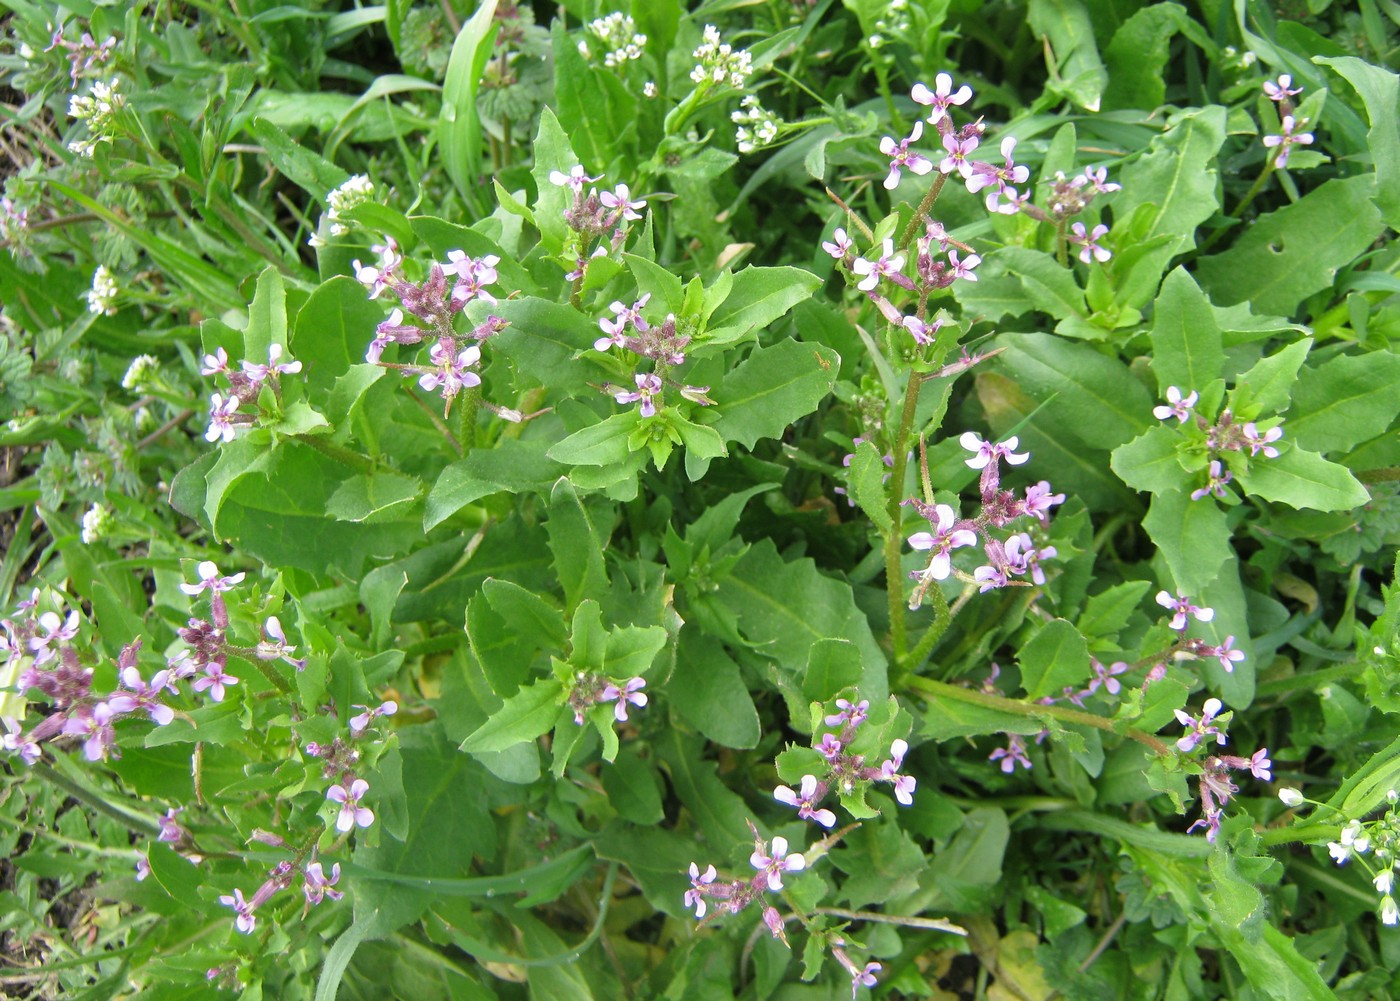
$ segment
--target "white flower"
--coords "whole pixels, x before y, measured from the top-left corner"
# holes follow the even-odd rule
[[[1286,806],[1293,807],[1300,806],[1305,801],[1302,793],[1296,789],[1286,787],[1280,789],[1278,793],[1279,798]]]
[[[116,313],[115,300],[119,290],[112,273],[105,265],[99,265],[94,271],[91,288],[86,294],[89,312],[96,314],[114,315]]]

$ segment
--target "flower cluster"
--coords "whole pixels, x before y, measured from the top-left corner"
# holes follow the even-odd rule
[[[636,676],[619,683],[593,672],[580,672],[575,676],[568,695],[567,704],[573,712],[575,725],[583,725],[587,713],[593,706],[603,703],[614,703],[613,717],[619,723],[629,721],[628,706],[644,707],[648,702],[648,695],[642,691],[646,684],[645,679]]]
[[[610,191],[584,187],[600,181],[603,175],[589,176],[581,164],[572,167],[568,173],[556,169],[548,176],[551,183],[567,189],[572,195],[572,202],[563,212],[564,219],[576,235],[575,268],[565,276],[580,289],[591,258],[619,252],[630,230],[629,223],[641,220],[641,210],[646,207],[646,200],[634,198],[628,184],[620,183]],[[595,241],[607,240],[608,246],[594,246]]]
[[[975,453],[966,463],[971,468],[980,470],[981,512],[973,518],[959,519],[950,505],[927,503],[914,497],[905,502],[929,520],[935,531],[914,533],[908,540],[912,548],[931,553],[927,567],[910,575],[918,581],[909,608],[918,608],[930,586],[955,574],[960,579],[977,585],[981,592],[1026,583],[1015,578],[1028,577],[1031,584],[1040,585],[1046,581],[1041,561],[1057,556],[1055,546],[1038,546],[1029,532],[1017,532],[1002,539],[989,530],[1000,529],[1025,516],[1047,525],[1051,507],[1064,502],[1065,494],[1054,494],[1048,480],[1029,486],[1021,497],[1000,487],[1000,462],[1018,466],[1029,460],[1029,454],[1014,451],[1019,443],[1015,436],[998,443],[983,440],[973,432],[966,432],[959,439],[964,448]],[[980,538],[987,561],[968,575],[952,567],[951,550],[976,545]]]
[[[233,441],[239,428],[251,426],[259,418],[248,407],[256,408],[264,386],[269,387],[274,397],[280,400],[280,375],[300,373],[302,362],[294,360],[283,361],[284,347],[280,343],[269,344],[267,364],[244,359],[238,368],[231,366],[227,351],[222,346],[202,358],[201,374],[208,376],[223,376],[230,383],[227,397],[217,392],[211,395],[209,418],[210,423],[205,435],[207,441]]]
[[[738,153],[748,153],[770,146],[777,141],[782,120],[774,113],[763,107],[757,95],[751,94],[742,99],[740,109],[731,113],[731,120],[737,125],[736,138]]]
[[[659,324],[648,321],[642,313],[651,297],[648,292],[630,305],[617,300],[609,306],[614,316],[601,318],[597,323],[605,336],[595,339],[594,349],[605,353],[619,347],[635,357],[635,361],[650,360],[653,371],[633,373],[634,390],[605,387],[621,405],[637,403],[642,417],[651,417],[656,415],[665,386],[671,383],[682,398],[703,406],[714,403],[708,396],[709,387],[688,385],[674,382],[668,378],[668,369],[686,362],[685,350],[690,342],[690,336],[678,332],[676,316],[670,312]]]
[[[640,59],[648,40],[646,35],[637,33],[633,18],[620,12],[615,12],[589,22],[585,27],[587,32],[600,42],[604,49],[604,64],[609,68],[618,68],[628,61]],[[586,41],[580,41],[578,46],[580,54],[591,59],[591,51]]]
[[[354,175],[326,195],[327,208],[325,218],[329,225],[329,231],[332,236],[345,236],[351,231],[341,220],[344,213],[358,206],[373,201],[375,193],[375,185],[367,175]],[[321,246],[325,244],[314,234],[308,242],[312,246]]]
[[[800,852],[789,852],[788,840],[780,836],[772,838],[771,849],[767,840],[760,837],[754,825],[748,822],[755,842],[749,862],[757,872],[750,878],[718,881],[718,872],[712,863],[702,872],[696,862],[689,865],[691,888],[684,895],[685,906],[695,908],[697,919],[704,919],[712,900],[723,911],[735,915],[768,892],[780,892],[783,888],[782,876],[784,872],[797,872],[806,868],[806,858]],[[767,906],[764,912],[764,920],[776,937],[782,937],[783,921],[775,908]]]
[[[729,43],[722,43],[718,29],[712,25],[705,25],[701,45],[694,50],[693,57],[697,63],[690,73],[690,79],[699,87],[728,85],[742,91],[753,69],[751,55],[746,49],[735,50]]]
[[[1250,457],[1276,458],[1281,454],[1276,444],[1283,436],[1280,419],[1272,419],[1262,428],[1254,421],[1239,423],[1229,408],[1224,408],[1214,422],[1195,409],[1200,394],[1193,390],[1185,394],[1176,386],[1167,386],[1166,403],[1153,408],[1153,415],[1164,422],[1175,418],[1179,426],[1191,421],[1195,430],[1202,436],[1204,447],[1210,457],[1206,484],[1190,493],[1193,500],[1200,500],[1211,494],[1225,501],[1232,495],[1225,488],[1233,479],[1233,472],[1225,467],[1218,457],[1230,453],[1241,453],[1247,449]]]
[[[99,144],[112,142],[116,135],[116,112],[127,103],[124,96],[119,90],[120,79],[113,78],[109,81],[94,81],[90,93],[86,95],[73,94],[70,100],[68,116],[84,123],[90,133],[88,138],[69,142],[68,149],[79,156],[91,158]]]
[[[119,288],[111,271],[104,265],[99,265],[94,271],[91,287],[85,295],[89,312],[94,314],[113,315],[117,312],[115,304]]]
[[[1205,829],[1207,841],[1214,842],[1218,834],[1224,807],[1239,789],[1230,776],[1231,771],[1248,771],[1256,780],[1272,781],[1271,763],[1267,748],[1261,748],[1248,757],[1225,754],[1207,754],[1200,763],[1199,790],[1203,815],[1188,828],[1188,832]],[[1193,716],[1182,710],[1175,710],[1175,716],[1186,730],[1176,742],[1176,749],[1183,754],[1190,754],[1203,745],[1215,744],[1220,747],[1227,743],[1226,729],[1233,713],[1223,711],[1223,703],[1215,697],[1204,701],[1200,716]]]
[[[1311,145],[1314,141],[1313,133],[1297,131],[1308,123],[1306,119],[1300,120],[1295,117],[1292,98],[1302,92],[1302,87],[1293,88],[1291,74],[1282,74],[1276,81],[1265,81],[1262,87],[1267,98],[1277,104],[1280,117],[1280,134],[1268,134],[1263,136],[1261,141],[1266,148],[1275,150],[1273,165],[1276,169],[1283,169],[1287,166],[1292,146],[1297,145]]]
[[[77,42],[70,42],[63,37],[64,28],[60,27],[52,35],[50,45],[43,51],[48,52],[58,48],[65,50],[66,56],[70,63],[70,74],[71,82],[76,85],[80,77],[97,66],[104,64],[110,59],[117,42],[115,36],[110,36],[101,43],[97,43],[93,36],[84,31]]]
[[[1369,822],[1352,819],[1339,830],[1338,840],[1328,843],[1329,854],[1339,866],[1353,859],[1367,870],[1376,892],[1380,894],[1379,915],[1384,925],[1393,926],[1400,924],[1400,908],[1395,897],[1395,872],[1400,859],[1400,791],[1391,788],[1385,796],[1389,807],[1382,816]],[[1297,790],[1282,789],[1279,796],[1289,806],[1300,806],[1305,801]]]
[[[433,262],[422,282],[410,282],[403,273],[404,260],[394,239],[386,236],[384,244],[371,246],[378,256],[374,265],[363,265],[358,259],[351,262],[357,279],[374,299],[388,290],[401,304],[391,310],[389,317],[378,325],[366,352],[366,361],[416,378],[420,389],[441,394],[448,412],[457,394],[481,385],[482,379],[475,370],[482,358],[481,345],[508,325],[503,318],[490,313],[464,333],[457,330],[456,317],[474,302],[497,306],[498,300],[488,287],[497,283],[499,256],[489,254],[473,259],[460,249],[449,251],[445,262]],[[393,363],[382,360],[385,350],[392,344],[411,346],[429,342],[427,364]],[[484,401],[480,404],[503,419],[516,424],[525,418],[519,411]],[[405,322],[405,311],[426,325]]]
[[[328,875],[319,859],[301,864],[300,857],[295,861],[282,860],[272,868],[264,881],[250,897],[245,897],[240,889],[234,888],[231,894],[219,896],[219,903],[234,910],[236,931],[250,935],[256,927],[255,911],[279,892],[290,887],[300,876],[304,896],[307,906],[314,906],[326,898],[339,901],[344,894],[334,888],[340,880],[340,864],[335,862]],[[218,969],[210,971],[212,981]]]

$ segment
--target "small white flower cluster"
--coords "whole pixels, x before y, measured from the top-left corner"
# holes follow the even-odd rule
[[[150,354],[142,354],[133,359],[122,379],[121,384],[123,388],[129,391],[137,391],[150,382],[158,371],[160,366],[159,360]]]
[[[876,50],[885,44],[885,35],[902,35],[912,30],[912,24],[908,11],[908,0],[889,0],[884,11],[874,22],[875,31],[868,40],[870,47]]]
[[[731,120],[739,126],[736,132],[737,149],[741,153],[749,153],[774,143],[778,137],[780,120],[776,115],[762,106],[758,97],[750,94],[742,100],[740,109],[731,113]]]
[[[705,25],[702,44],[692,53],[697,62],[689,77],[697,86],[709,83],[720,85],[727,83],[735,89],[743,89],[752,70],[752,57],[748,50],[734,50],[730,44],[721,42],[719,30],[712,25]]]
[[[83,121],[90,133],[89,139],[72,141],[67,145],[70,151],[84,157],[91,157],[98,144],[113,141],[115,112],[125,104],[125,98],[118,90],[119,80],[115,77],[109,82],[95,81],[89,95],[72,94],[68,112],[69,117]]]
[[[1355,857],[1371,876],[1374,887],[1381,896],[1379,915],[1384,925],[1393,926],[1400,924],[1400,908],[1394,896],[1395,870],[1400,857],[1400,812],[1395,808],[1400,801],[1400,791],[1393,789],[1387,793],[1389,809],[1385,815],[1376,820],[1364,824],[1360,820],[1352,819],[1340,830],[1339,840],[1328,844],[1329,855],[1340,865]],[[1286,804],[1294,805],[1283,796],[1284,790],[1279,794]]]
[[[328,194],[326,199],[328,207],[326,217],[330,224],[330,233],[334,236],[344,236],[350,229],[339,222],[342,214],[359,205],[367,203],[373,199],[375,187],[373,182],[365,175],[354,175]]]
[[[92,545],[108,535],[115,524],[112,512],[100,504],[95,504],[83,515],[81,538],[84,545]]]
[[[116,313],[115,300],[119,290],[112,272],[104,265],[99,265],[94,271],[91,288],[85,295],[90,313],[98,314],[113,315]]]
[[[596,19],[586,25],[586,30],[600,41],[605,49],[604,64],[609,68],[618,68],[628,61],[640,59],[648,39],[646,35],[637,33],[633,18],[620,12],[615,12],[604,17]],[[592,56],[586,41],[579,41],[579,51],[586,59]]]

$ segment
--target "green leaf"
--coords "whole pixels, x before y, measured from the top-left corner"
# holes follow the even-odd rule
[[[1260,360],[1249,370],[1236,378],[1231,398],[1231,406],[1238,419],[1248,421],[1256,417],[1265,417],[1282,412],[1288,408],[1297,383],[1299,370],[1314,343],[1309,337],[1287,346]]]
[[[1316,57],[1315,62],[1329,66],[1348,81],[1362,97],[1370,123],[1366,143],[1376,172],[1376,190],[1374,198],[1381,211],[1381,218],[1392,228],[1400,228],[1400,124],[1397,120],[1397,107],[1400,103],[1400,77],[1395,73],[1352,56],[1328,57]]]
[[[824,702],[835,697],[844,690],[859,684],[861,672],[859,653],[850,641],[843,639],[826,639],[815,642],[810,649],[807,671],[803,681],[803,695],[811,701]]]
[[[1047,63],[1053,56],[1054,62],[1049,67],[1051,78],[1050,88],[1070,99],[1086,110],[1096,112],[1100,110],[1102,94],[1109,78],[1100,57],[1094,31],[1094,22],[1087,6],[1080,0],[1030,0],[1027,13],[1031,27],[1046,44]]]
[[[1150,581],[1134,580],[1116,585],[1088,598],[1076,625],[1080,632],[1091,639],[1113,639],[1123,628],[1151,586]]]
[[[797,305],[813,296],[822,284],[822,280],[808,271],[793,267],[757,267],[749,266],[734,274],[729,292],[721,304],[713,308],[700,344],[731,343],[768,326]]]
[[[593,466],[611,466],[626,461],[631,451],[629,440],[632,433],[637,429],[640,419],[636,410],[629,410],[574,432],[547,450],[546,456],[552,460],[572,465]]]
[[[1104,95],[1103,110],[1133,109],[1154,110],[1165,104],[1166,65],[1170,56],[1173,38],[1190,19],[1185,8],[1176,3],[1158,3],[1136,10],[1119,25],[1103,54],[1108,72],[1108,80]]]
[[[424,485],[416,477],[380,470],[368,475],[356,476],[346,480],[327,500],[326,513],[337,520],[372,523],[397,520],[405,516],[422,496]]]
[[[665,628],[661,626],[628,626],[613,629],[608,632],[604,649],[604,669],[607,674],[620,680],[642,675],[649,670],[657,654],[666,644],[668,636]]]
[[[315,1001],[336,1001],[341,982],[360,944],[368,938],[373,937],[380,924],[378,911],[371,911],[368,915],[359,918],[338,936],[335,943],[327,952],[317,983]]]
[[[337,276],[320,285],[298,311],[290,345],[291,356],[303,363],[303,371],[299,376],[307,385],[307,396],[319,405],[330,396],[337,380],[363,359],[363,350],[373,338],[376,325],[385,319],[383,307],[367,298],[364,287],[348,276]],[[342,409],[327,412],[332,421],[337,423],[347,417],[348,409],[342,400]]]
[[[923,882],[935,890],[924,906],[935,913],[948,911],[966,913],[979,912],[988,905],[992,891],[1002,879],[1002,868],[1009,837],[1009,822],[1001,809],[981,807],[971,810],[947,847],[936,855]]]
[[[1175,385],[1184,393],[1203,388],[1220,376],[1225,360],[1221,334],[1210,305],[1200,288],[1183,267],[1178,267],[1164,280],[1155,304],[1151,341],[1153,346],[1152,366],[1160,391]]]
[[[327,195],[351,177],[347,172],[316,153],[299,145],[273,123],[263,118],[253,118],[250,129],[274,167],[286,178],[309,194],[315,202],[324,203]]]
[[[735,441],[750,449],[761,438],[779,438],[795,420],[812,412],[830,392],[836,379],[839,357],[829,348],[785,339],[771,347],[758,347],[725,378],[712,394],[718,405],[719,417],[713,424],[726,441]]]
[[[973,704],[954,699],[931,697],[923,711],[919,734],[939,742],[996,733],[1036,734],[1047,727],[1048,717],[1015,713],[987,706]]]
[[[428,494],[423,519],[424,530],[429,532],[462,509],[483,497],[499,492],[522,493],[542,493],[565,472],[565,467],[547,456],[548,442],[506,437],[490,448],[475,448],[463,459],[444,468]]]
[[[884,535],[892,529],[892,519],[889,513],[883,479],[889,473],[882,456],[872,443],[865,441],[858,446],[852,459],[847,479],[849,494]]]
[[[680,645],[674,670],[666,684],[667,704],[687,723],[709,740],[726,747],[751,748],[756,746],[761,735],[759,719],[753,700],[736,664],[717,639],[691,628],[682,629]]]
[[[533,740],[552,729],[559,717],[564,700],[563,683],[550,677],[523,687],[503,704],[488,720],[461,743],[460,750],[470,753],[500,751],[520,743]]]
[[[565,619],[561,611],[532,591],[506,579],[488,578],[482,583],[481,593],[493,609],[503,620],[511,631],[530,639],[534,648],[563,650],[567,639]]]
[[[635,744],[630,744],[619,753],[613,765],[602,770],[602,781],[610,803],[624,819],[639,825],[655,825],[662,821],[664,813],[658,781],[654,766],[642,758]]]
[[[269,358],[269,346],[275,343],[287,348],[286,292],[282,276],[275,267],[269,266],[261,272],[257,280],[254,298],[249,308],[248,325],[243,335],[243,360],[260,363]]]
[[[1400,357],[1390,351],[1379,351],[1357,356],[1338,356],[1318,366],[1303,369],[1293,390],[1293,404],[1284,427],[1286,438],[1303,448],[1323,452],[1347,450],[1386,431],[1400,411],[1400,394],[1395,390],[1400,381]]]
[[[1127,484],[1135,489],[1156,493],[1172,491],[1183,487],[1190,479],[1179,459],[1178,447],[1182,440],[1180,434],[1173,428],[1164,425],[1151,428],[1133,440],[1113,450],[1110,467]]]
[[[753,813],[742,797],[730,789],[718,776],[715,762],[704,757],[702,741],[697,737],[685,735],[677,728],[671,728],[654,744],[666,769],[676,796],[690,813],[707,842],[722,852],[726,847],[753,843],[745,822]]]
[[[1034,311],[1046,313],[1058,319],[1087,317],[1084,294],[1071,270],[1062,266],[1048,253],[1021,247],[1007,247],[994,250],[985,255],[975,283],[959,282],[952,287],[956,298],[966,311],[975,313],[992,322]]]
[[[481,123],[477,109],[477,96],[486,62],[491,56],[493,42],[499,26],[495,20],[497,0],[483,0],[457,36],[452,47],[443,88],[437,136],[441,162],[459,192],[470,204],[474,202],[480,185],[478,176],[481,156]]]
[[[522,375],[555,392],[583,394],[590,382],[600,382],[616,374],[604,366],[603,356],[591,349],[600,332],[595,320],[565,303],[554,302],[535,296],[527,296],[519,299],[502,301],[492,311],[510,322],[510,326],[491,339],[489,350],[508,359]]]
[[[680,278],[673,271],[646,258],[624,253],[623,257],[637,284],[639,297],[646,294],[651,295],[647,309],[682,315],[684,292]]]
[[[1035,700],[1050,695],[1059,695],[1066,686],[1078,686],[1087,681],[1091,673],[1089,652],[1085,639],[1072,624],[1063,619],[1054,619],[1039,628],[1033,638],[1021,648],[1017,657],[1021,672],[1023,685],[1030,699]]]
[[[1224,511],[1209,497],[1193,502],[1185,489],[1169,489],[1155,493],[1143,526],[1167,563],[1177,588],[1184,594],[1197,595],[1215,579],[1225,561],[1235,556],[1230,541],[1231,534]]]
[[[1131,219],[1140,206],[1148,206],[1143,228],[1134,234],[1140,242],[1148,242],[1163,234],[1173,239],[1158,249],[1153,257],[1163,269],[1173,255],[1194,245],[1194,230],[1219,208],[1217,157],[1226,137],[1226,109],[1217,105],[1178,113],[1171,118],[1166,133],[1153,140],[1147,152],[1124,169],[1121,181],[1124,189],[1115,196],[1114,218]]]
[[[1372,197],[1375,192],[1375,176],[1370,174],[1328,181],[1294,203],[1260,217],[1228,251],[1200,260],[1197,265],[1200,282],[1218,304],[1229,305],[1248,301],[1255,310],[1290,316],[1307,296],[1331,287],[1338,271],[1366,251],[1385,228]]]
[[[167,844],[156,842],[149,845],[146,851],[146,856],[151,868],[151,873],[162,888],[174,899],[186,906],[202,913],[206,906],[197,891],[203,882],[200,869],[188,859],[178,854]]]
[[[603,594],[607,587],[607,572],[603,556],[610,532],[599,525],[597,515],[587,507],[567,479],[561,478],[555,483],[550,499],[550,509],[546,529],[558,579],[565,592],[567,606],[574,609],[586,597]]]
[[[538,195],[532,208],[544,247],[552,254],[560,255],[571,232],[563,214],[571,205],[569,189],[549,182],[549,174],[556,170],[566,174],[575,166],[583,163],[571,146],[569,138],[552,109],[547,106],[541,109],[539,128],[533,144],[534,162],[531,172]]]
[[[997,361],[1033,399],[1046,402],[1035,420],[1067,428],[1084,443],[1097,448],[1114,449],[1145,429],[1151,421],[1152,400],[1146,389],[1116,357],[1109,357],[1087,344],[1073,343],[1046,333],[1006,334],[995,339],[998,346],[1007,348]]]
[[[1269,459],[1261,456],[1250,462],[1248,470],[1236,471],[1237,479],[1248,494],[1268,500],[1287,504],[1295,508],[1323,511],[1343,511],[1368,503],[1370,494],[1345,466],[1330,462],[1318,454],[1296,446],[1282,452],[1278,458]]]

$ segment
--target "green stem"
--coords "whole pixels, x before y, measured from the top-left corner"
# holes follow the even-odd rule
[[[1231,214],[1237,223],[1242,217],[1243,213],[1262,189],[1263,185],[1275,169],[1275,159],[1271,158],[1264,169]],[[1234,224],[1230,224],[1217,230],[1200,246],[1199,253],[1204,254],[1231,230]]]
[[[290,436],[296,441],[306,445],[337,461],[363,472],[373,473],[376,465],[366,456],[324,440],[324,436],[308,434],[298,434]]]
[[[1026,717],[1050,717],[1064,723],[1087,726],[1111,733],[1117,733],[1139,742],[1161,757],[1173,754],[1171,747],[1154,736],[1131,728],[1119,730],[1112,720],[1087,712],[1054,705],[1030,703],[915,675],[907,680],[907,686],[929,697],[940,697]]]
[[[896,679],[899,683],[910,674],[918,670],[951,624],[952,616],[946,597],[938,585],[929,588],[926,593],[933,607],[934,615],[933,621],[898,670]]]
[[[901,557],[903,538],[901,526],[903,509],[902,496],[906,474],[909,439],[915,417],[922,380],[918,372],[911,369],[907,385],[902,416],[894,443],[894,464],[891,479],[891,488],[887,503],[891,524],[885,543],[886,581],[888,596],[892,645],[896,665],[902,665],[906,655],[906,633],[904,587]]]
[[[1067,220],[1063,218],[1058,220],[1056,228],[1056,256],[1057,260],[1062,267],[1068,267],[1067,239],[1066,234]]]
[[[1330,824],[1314,822],[1287,827],[1268,829],[1260,833],[1261,844],[1270,847],[1284,844],[1313,842],[1336,839],[1341,825],[1336,822]]]
[[[940,173],[919,205],[901,237],[898,249],[907,250],[911,245],[919,229],[925,222],[943,188],[947,181],[949,175]]]

